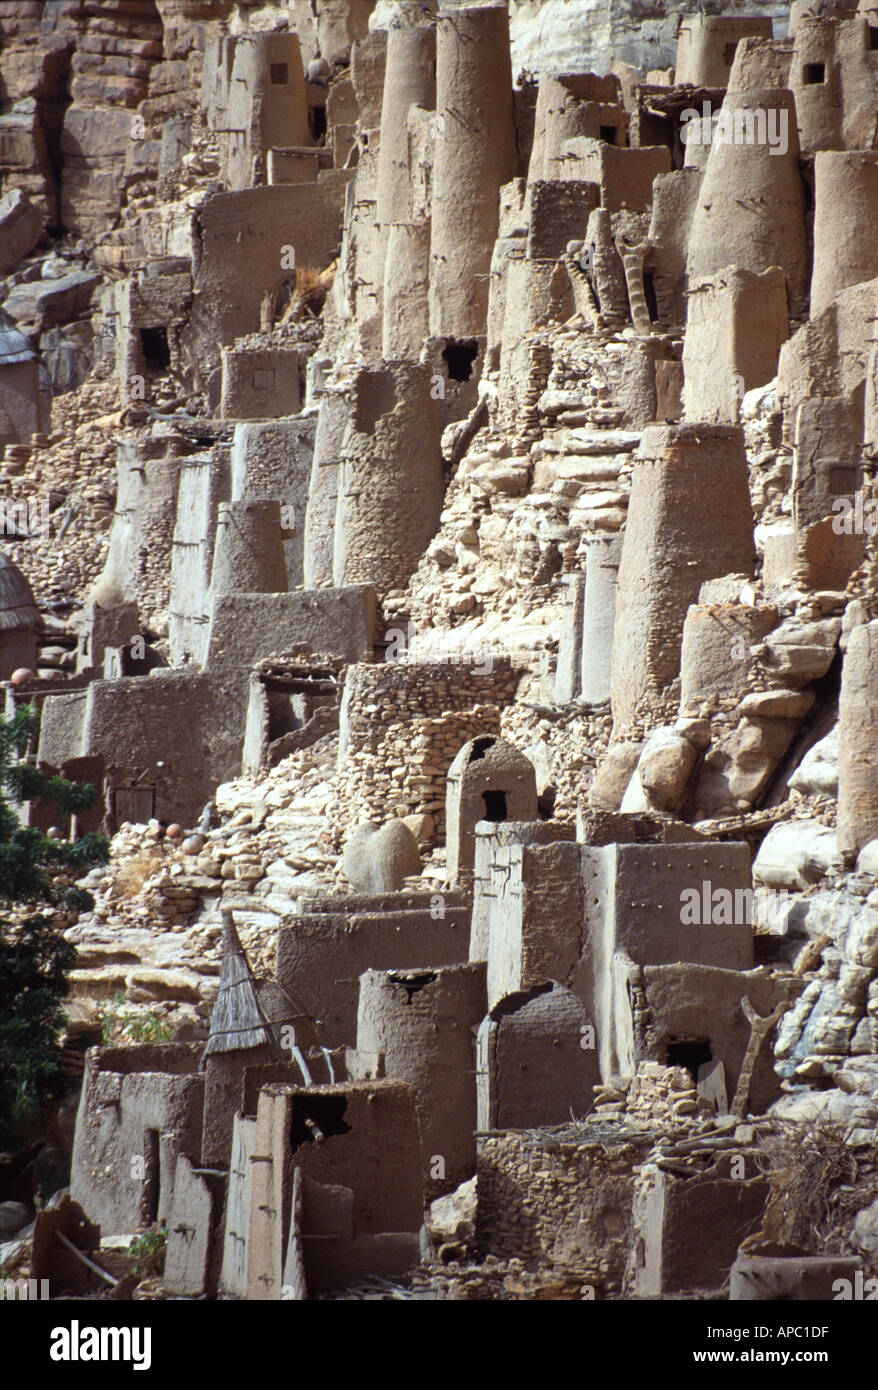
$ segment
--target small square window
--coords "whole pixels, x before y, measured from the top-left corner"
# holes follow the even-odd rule
[[[270,77],[272,85],[286,85],[288,82],[288,65],[285,63],[272,63],[270,66]]]
[[[832,495],[844,495],[854,493],[857,489],[859,469],[847,466],[831,465],[828,470],[829,476],[829,490]]]
[[[808,63],[803,66],[803,81],[804,85],[818,85],[825,83],[825,64],[821,63]]]
[[[600,140],[608,144],[613,145],[617,144],[618,131],[618,127],[614,125],[600,125]]]
[[[272,389],[275,384],[275,373],[273,369],[255,369],[253,373],[253,386],[256,391],[264,391]]]
[[[727,67],[731,67],[733,63],[737,47],[737,41],[726,44],[724,50],[724,62]]]
[[[870,51],[878,51],[878,26],[870,25],[868,27],[868,42],[867,46]]]

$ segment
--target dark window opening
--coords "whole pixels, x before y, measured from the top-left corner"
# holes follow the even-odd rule
[[[293,1100],[290,1139],[293,1153],[304,1143],[322,1142],[326,1138],[350,1132],[351,1127],[342,1118],[348,1103],[344,1096],[296,1095]]]
[[[268,737],[270,742],[296,730],[300,722],[296,719],[290,695],[279,692],[268,692]]]
[[[143,1154],[144,1164],[140,1206],[141,1220],[142,1224],[151,1225],[158,1220],[160,1188],[160,1159],[159,1134],[157,1130],[149,1129],[144,1134]]]
[[[666,1066],[683,1067],[690,1071],[694,1083],[697,1078],[699,1067],[713,1059],[709,1040],[694,1038],[678,1038],[669,1040],[667,1048]]]
[[[284,85],[288,84],[288,65],[285,63],[272,63],[270,66],[270,80],[272,85]]]
[[[120,648],[121,656],[121,670],[123,676],[135,676],[145,674],[161,664],[161,657],[150,647],[144,644],[142,655],[140,646],[132,642],[124,645]]]
[[[650,272],[645,272],[643,277],[644,293],[651,321],[656,322],[658,318],[658,306],[654,283],[654,275]]]
[[[806,63],[803,68],[803,81],[804,85],[818,85],[825,83],[825,64],[821,63]]]
[[[482,819],[496,823],[506,821],[508,817],[506,792],[498,790],[486,790],[482,795],[485,807],[485,813]]]
[[[660,117],[641,108],[639,119],[639,134],[638,143],[642,146],[666,145],[672,153],[672,167],[681,167],[684,151],[677,133],[678,119],[672,115]],[[621,147],[625,147],[624,132],[621,127],[616,143]]]
[[[474,740],[471,752],[468,761],[471,764],[483,758],[488,749],[494,746],[496,739],[490,736],[478,738]]]
[[[391,979],[405,989],[407,994],[407,1001],[409,1005],[414,995],[437,979],[436,972],[420,972],[416,973],[404,972],[393,972]]]
[[[859,471],[856,467],[842,466],[829,466],[829,489],[831,494],[836,495],[851,494],[857,490],[859,478]]]
[[[163,373],[170,367],[171,359],[167,328],[160,326],[143,328],[139,329],[141,346],[147,369],[151,372]]]
[[[878,26],[868,25],[868,49],[871,51],[878,51]]]
[[[327,119],[325,106],[312,106],[309,111],[310,125],[313,138],[317,140],[324,136],[327,131]]]
[[[614,145],[617,143],[618,131],[618,127],[614,125],[601,125],[599,139],[607,144]]]
[[[733,63],[737,47],[737,41],[726,43],[724,50],[724,61],[726,66],[731,67]]]
[[[460,342],[450,341],[441,354],[446,365],[449,379],[459,382],[471,380],[473,364],[478,355],[478,343],[474,340],[465,340]]]

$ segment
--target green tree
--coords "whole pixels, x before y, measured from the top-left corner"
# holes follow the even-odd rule
[[[77,950],[63,935],[58,913],[93,907],[92,896],[71,881],[71,876],[108,859],[108,840],[102,835],[89,834],[72,841],[47,836],[42,830],[21,825],[13,807],[27,800],[56,805],[60,820],[94,805],[99,789],[43,773],[24,758],[39,725],[35,708],[21,705],[11,718],[0,717],[0,1144],[12,1141],[57,1091],[62,1075],[59,1035],[65,1021],[61,1006]]]

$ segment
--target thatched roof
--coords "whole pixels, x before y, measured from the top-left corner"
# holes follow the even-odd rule
[[[38,628],[43,625],[30,584],[25,575],[8,557],[0,553],[0,631],[26,627]]]
[[[272,1040],[270,1030],[258,1000],[255,980],[247,957],[239,938],[230,912],[223,912],[223,959],[218,993],[211,1016],[210,1033],[204,1056],[216,1052],[241,1050],[260,1046]]]

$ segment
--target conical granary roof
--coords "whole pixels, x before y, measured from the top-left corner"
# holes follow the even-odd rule
[[[258,1000],[255,980],[245,952],[237,933],[231,912],[223,912],[223,958],[218,994],[212,1011],[209,1038],[205,1051],[205,1057],[215,1052],[240,1050],[260,1046],[271,1041],[271,1036]]]

